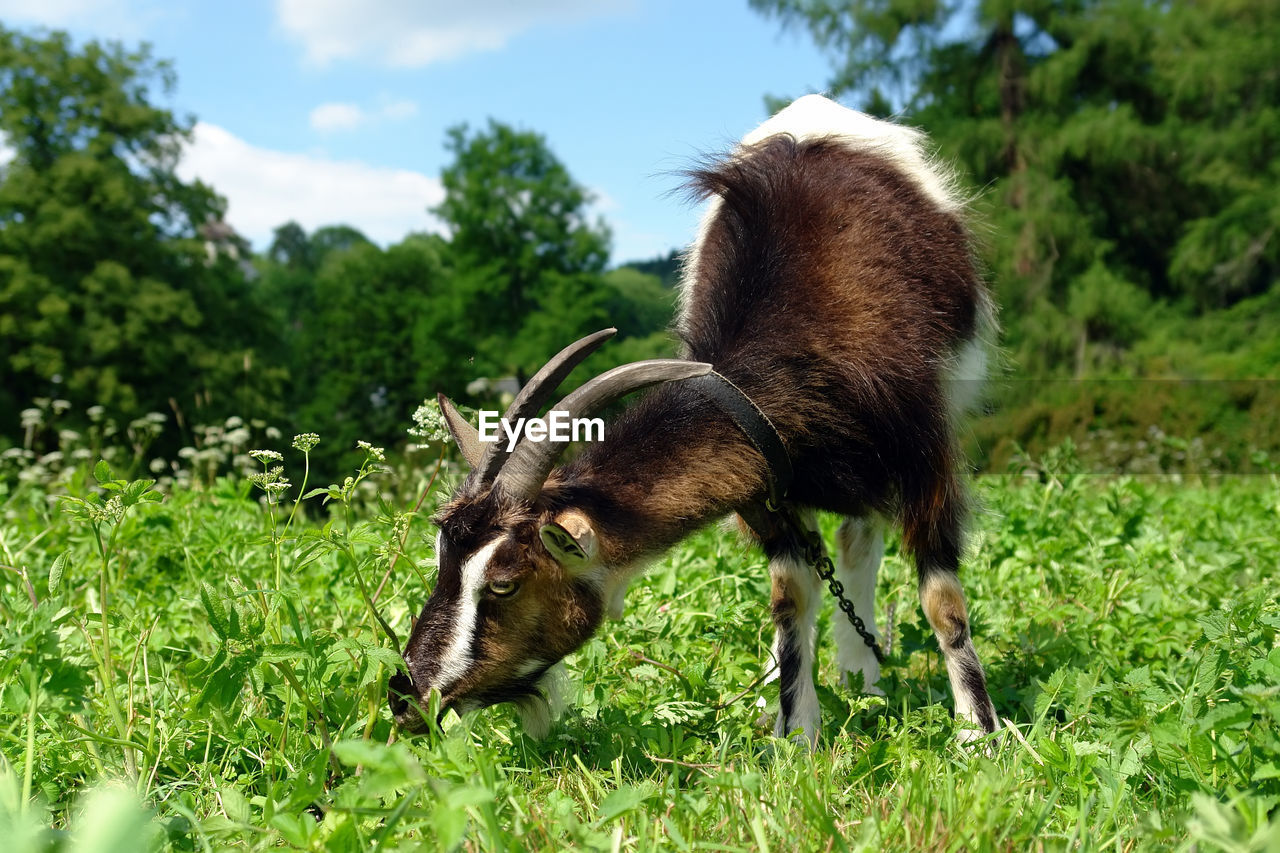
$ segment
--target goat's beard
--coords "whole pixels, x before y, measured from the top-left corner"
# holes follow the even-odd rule
[[[563,661],[555,663],[545,671],[530,692],[512,699],[517,714],[526,733],[537,739],[544,739],[549,732],[552,723],[564,711],[564,694],[568,677]]]

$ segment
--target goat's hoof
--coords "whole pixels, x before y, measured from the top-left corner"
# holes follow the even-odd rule
[[[957,720],[956,741],[966,750],[980,754],[987,758],[994,758],[998,742],[1002,739],[1003,727],[997,723],[997,727],[989,732],[976,721],[961,718]]]
[[[807,747],[811,751],[816,750],[818,741],[819,725],[816,719],[809,722],[800,722],[794,721],[787,723],[780,714],[774,726],[774,736],[780,739],[787,738],[798,745]]]

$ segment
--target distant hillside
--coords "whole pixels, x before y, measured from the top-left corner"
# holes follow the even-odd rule
[[[631,261],[619,265],[618,269],[631,269],[659,278],[664,287],[674,288],[678,282],[681,263],[681,257],[680,252],[673,250],[667,255],[644,261]]]

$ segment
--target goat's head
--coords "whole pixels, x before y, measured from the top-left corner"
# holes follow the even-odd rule
[[[546,484],[565,443],[526,439],[508,452],[499,442],[483,444],[477,432],[446,398],[439,399],[452,435],[473,469],[455,497],[437,516],[438,578],[405,647],[408,675],[395,675],[389,684],[391,709],[401,727],[411,730],[422,728],[430,689],[441,692],[441,713],[451,707],[463,712],[510,700],[535,718],[546,714],[538,686],[548,669],[587,640],[601,622],[605,571],[590,513],[552,498]],[[693,377],[710,371],[710,365],[676,360],[655,360],[624,365],[592,379],[552,407],[573,417],[586,417],[633,390],[660,382]],[[557,355],[529,381],[505,413],[509,424],[537,414],[571,370],[615,332],[611,328],[578,341]]]

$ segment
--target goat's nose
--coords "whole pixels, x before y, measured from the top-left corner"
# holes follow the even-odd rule
[[[396,673],[388,680],[388,698],[390,710],[398,723],[411,712],[416,696],[412,682],[408,676],[402,673]]]

